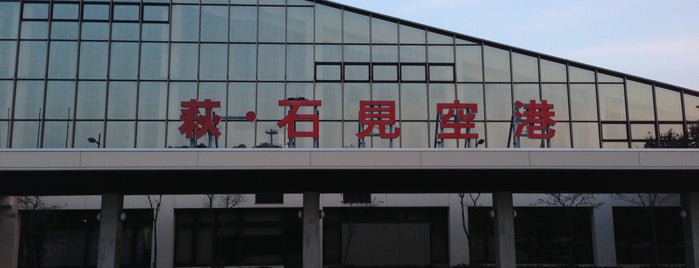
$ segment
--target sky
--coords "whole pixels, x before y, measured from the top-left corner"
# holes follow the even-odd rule
[[[699,91],[699,0],[331,0],[334,2],[465,35],[589,65]]]

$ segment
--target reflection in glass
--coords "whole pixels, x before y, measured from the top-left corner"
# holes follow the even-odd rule
[[[627,80],[627,91],[628,99],[627,101],[630,120],[654,120],[655,118],[654,113],[653,94],[651,85],[630,80]]]
[[[285,69],[285,65],[280,63],[281,58],[282,62],[285,57],[285,45],[272,45],[262,44],[257,48],[259,49],[258,68],[258,79],[262,81],[280,81],[284,79]]]
[[[510,81],[509,52],[505,50],[487,46],[485,46],[484,49],[485,79],[490,82],[506,82]]]
[[[305,7],[287,7],[287,41],[291,43],[309,43],[313,42],[313,8]]]
[[[170,78],[174,80],[196,80],[198,67],[198,44],[176,43],[171,44],[171,49]]]
[[[257,41],[257,8],[248,6],[232,6],[230,9],[230,15],[231,17],[229,21],[230,31],[230,41],[235,42],[253,42]]]
[[[285,99],[284,90],[284,83],[258,83],[257,112],[257,116],[258,120],[274,120],[275,122],[282,119],[287,112],[287,107],[279,106],[279,100]],[[298,96],[301,97],[305,97],[311,100],[310,96]]]
[[[228,40],[228,9],[223,9],[218,6],[202,6],[201,11],[202,15],[201,20],[201,42],[217,42],[224,41]]]
[[[45,41],[21,41],[18,61],[17,74],[18,78],[44,78],[46,62],[47,45]]]
[[[572,122],[573,140],[573,148],[600,148],[599,132],[598,123],[580,123]]]
[[[538,66],[538,62],[537,58],[527,55],[516,53],[512,53],[513,78],[514,82],[538,82],[539,78]]]
[[[358,120],[358,117],[360,105],[359,104],[361,100],[370,100],[370,85],[366,83],[349,83],[345,84],[344,83],[343,108],[344,113],[343,118],[345,120]],[[355,124],[355,131],[357,128]]]
[[[353,12],[343,11],[343,23],[344,43],[369,43],[369,33],[366,29],[370,29],[369,22],[369,17],[365,15],[358,14]]]
[[[16,89],[14,119],[40,119],[42,113],[44,94],[44,81],[18,81],[16,85]]]
[[[285,11],[283,7],[259,7],[259,42],[285,42],[285,34],[286,28],[285,22],[286,20],[285,15]]]
[[[484,120],[484,98],[483,85],[479,84],[457,84],[457,99],[462,103],[473,103],[477,104],[477,111],[472,111],[476,113],[475,120]]]
[[[136,148],[165,148],[165,138],[166,124],[163,122],[138,122],[137,126],[136,143]]]
[[[600,118],[602,120],[626,120],[626,115],[624,94],[624,90],[623,85],[619,84],[599,84],[599,96]]]
[[[135,140],[135,122],[112,121],[108,121],[107,126],[106,135],[104,135],[103,144],[102,146],[106,148],[134,148]]]
[[[76,111],[76,119],[104,119],[105,115],[106,97],[106,83],[101,81],[79,81],[78,86],[78,91]]]
[[[229,58],[230,58],[229,62],[230,66],[229,71],[229,79],[234,80],[242,80],[251,81],[256,79],[257,67],[257,46],[253,44],[231,44],[230,47]]]
[[[594,84],[570,84],[570,91],[571,113],[573,120],[597,120],[597,99]]]
[[[338,83],[316,83],[316,93],[315,98],[311,98],[313,99],[322,101],[322,112],[319,116],[320,120],[342,120],[342,84]],[[355,109],[358,111],[358,107]]]
[[[487,120],[509,120],[511,119],[513,103],[511,93],[511,89],[509,84],[486,84],[485,91],[485,109]]]
[[[169,47],[167,43],[141,43],[141,49],[140,78],[146,80],[162,80],[167,79],[168,69],[168,49]]]
[[[682,115],[681,96],[679,92],[655,86],[656,105],[658,120],[665,121],[682,121]]]
[[[286,47],[287,51],[286,68],[287,73],[286,78],[289,81],[309,81],[313,80],[313,45],[287,45]]]
[[[72,119],[72,114],[74,111],[75,86],[75,82],[71,81],[53,81],[49,80],[47,84],[46,99],[46,106],[45,119]]]
[[[602,127],[602,132],[603,138],[604,140],[611,139],[621,139],[626,140],[627,138],[627,133],[626,124],[604,124],[603,122]]]
[[[316,13],[316,19],[315,34],[317,43],[340,43],[342,38],[341,23],[341,18],[342,18],[340,9],[330,7],[323,5],[316,5],[315,9]]]
[[[202,80],[225,80],[228,72],[227,67],[227,57],[228,48],[226,44],[201,44],[200,54],[201,53],[200,63],[199,78]]]
[[[198,41],[199,35],[199,7],[195,5],[172,5],[172,20],[171,25],[172,31],[171,35],[172,37],[172,41]],[[178,65],[173,62],[173,66]]]
[[[51,51],[49,54],[49,78],[75,78],[77,72],[78,54],[78,42],[51,42]]]
[[[192,99],[197,99],[197,83],[191,82],[170,82],[169,88],[168,107],[168,117],[169,119],[178,121],[181,114],[181,101],[189,101]]]
[[[558,122],[565,121],[569,120],[568,92],[566,89],[566,84],[541,84],[542,90],[542,100],[547,100],[547,102],[554,105],[555,119]]]
[[[107,119],[136,119],[137,87],[136,82],[117,82],[113,81],[109,83]]]

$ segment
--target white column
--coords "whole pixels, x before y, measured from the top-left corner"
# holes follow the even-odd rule
[[[163,195],[161,202],[161,205],[156,224],[157,226],[157,234],[155,238],[157,242],[157,257],[155,260],[157,263],[156,268],[167,268],[174,267],[174,259],[175,249],[174,245],[175,229],[174,200],[175,195]]]
[[[616,256],[615,239],[613,215],[613,206],[611,197],[608,195],[598,195],[598,199],[603,202],[603,204],[593,209],[592,222],[593,249],[594,265],[600,267],[608,267],[617,266]]]
[[[449,266],[455,266],[461,264],[470,264],[469,242],[463,228],[464,223],[468,229],[468,206],[463,207],[464,211],[464,217],[462,217],[460,198],[456,192],[452,194],[448,194],[449,206],[449,256]],[[467,196],[464,201],[465,202],[469,201],[468,200]]]
[[[319,200],[320,194],[317,192],[305,192],[303,195],[303,258],[303,268],[322,268],[321,244],[320,235],[321,231],[320,224],[320,205]]]
[[[17,267],[18,263],[19,247],[20,219],[17,210],[12,207],[12,197],[8,196],[0,196],[0,267]]]
[[[512,192],[495,192],[493,195],[493,205],[495,212],[495,219],[494,219],[496,266],[498,268],[516,268],[515,235],[514,228],[513,201]]]
[[[685,248],[686,268],[699,268],[699,196],[699,192],[686,192],[681,194],[681,198],[682,208],[686,215],[683,221],[683,227],[685,242]]]
[[[123,194],[103,194],[101,204],[99,238],[98,246],[97,267],[100,268],[119,268],[119,242],[121,234],[121,221],[120,217],[123,207]]]

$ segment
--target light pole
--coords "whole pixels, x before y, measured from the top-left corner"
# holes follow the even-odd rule
[[[273,146],[273,135],[278,134],[278,131],[274,129],[268,129],[270,130],[266,130],[265,133],[270,135],[270,146]]]
[[[96,139],[93,137],[89,137],[88,140],[90,143],[94,143],[98,146],[96,147],[99,148],[101,147],[101,133],[98,133],[98,138]]]

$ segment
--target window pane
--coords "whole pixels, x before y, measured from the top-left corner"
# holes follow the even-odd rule
[[[401,67],[401,80],[404,81],[425,81],[426,75],[425,65],[404,65],[402,66]]]
[[[144,23],[145,24],[141,24],[142,28],[142,41],[169,41],[169,24]]]
[[[43,41],[22,41],[20,44],[20,50],[19,54],[17,76],[20,78],[43,78],[45,73],[47,43]]]
[[[289,81],[309,81],[313,80],[313,45],[287,45],[288,55],[286,66],[287,74],[286,79]]]
[[[140,21],[140,9],[139,5],[114,4],[113,8],[114,8],[113,20],[120,21],[118,20],[129,21]]]
[[[369,66],[367,65],[345,65],[345,81],[363,81],[368,82],[369,78]]]
[[[600,120],[626,120],[626,116],[623,85],[605,84],[599,84],[599,94],[600,116]]]
[[[576,67],[572,66],[569,66],[569,71],[570,79],[569,77],[570,82],[586,82],[591,83],[595,82],[595,75],[593,71]]]
[[[675,120],[679,121],[682,120],[682,114],[681,97],[679,92],[663,88],[657,87],[655,89],[658,114],[658,120]]]
[[[493,82],[510,82],[509,52],[505,50],[495,48],[486,46],[484,51],[485,59],[484,57],[485,67],[485,75],[486,81]]]
[[[627,85],[629,113],[630,120],[655,120],[654,113],[653,96],[652,89],[651,85],[628,80]]]
[[[541,78],[542,82],[567,82],[566,75],[566,66],[563,64],[541,59]]]
[[[192,99],[197,99],[197,84],[193,82],[171,82],[169,87],[168,108],[168,115],[169,119],[174,120],[180,120],[181,110],[181,101],[189,101]]]
[[[341,19],[342,17],[339,9],[329,7],[322,5],[316,5],[316,27],[316,43],[337,43],[341,42]]]
[[[280,83],[258,83],[258,97],[257,102],[258,112],[257,114],[258,120],[273,120],[277,121],[284,117],[286,112],[284,107],[279,106],[278,101],[285,99],[284,92],[284,85]],[[281,131],[278,133],[282,136],[285,131]],[[306,96],[298,96],[301,97],[308,97]]]
[[[426,44],[425,38],[425,34],[426,34],[424,30],[409,26],[405,25],[399,25],[399,30],[400,44]]]
[[[117,122],[111,121],[107,123],[107,131],[103,141],[103,147],[110,148],[133,148],[134,146],[135,134],[134,130],[135,126],[135,122]]]
[[[456,65],[457,81],[462,82],[479,82],[483,80],[482,56],[481,51],[481,46],[456,46]]]
[[[225,80],[227,72],[227,61],[228,57],[226,53],[228,52],[228,46],[225,44],[202,44],[200,54],[201,52],[199,78],[203,80]]]
[[[370,62],[370,51],[369,46],[365,45],[343,45],[344,58],[343,62]]]
[[[554,109],[555,115],[554,119],[559,122],[569,120],[568,97],[568,92],[565,84],[541,84],[542,96],[541,100],[547,100],[547,102],[554,105]]]
[[[232,80],[242,80],[253,81],[256,79],[257,65],[257,46],[253,44],[231,44],[229,56],[230,58],[229,78]]]
[[[597,99],[594,84],[570,84],[570,90],[571,112],[573,120],[597,120]]]
[[[241,6],[234,6],[230,8],[231,17],[230,22],[230,40],[234,42],[255,42],[257,39],[257,7]]]
[[[342,47],[338,45],[316,45],[315,53],[317,62],[337,62],[342,61]]]
[[[59,4],[57,3],[53,5],[53,14],[52,18],[55,20],[78,20],[79,12],[79,6],[77,3],[73,4],[74,3],[68,4],[69,3],[63,4]]]
[[[520,101],[523,103],[529,103],[530,100],[534,100],[538,103],[540,103],[539,84],[514,84],[513,95],[513,101]]]
[[[427,89],[425,84],[415,84],[411,83],[409,84],[405,83],[401,85],[400,119],[405,120],[425,120],[432,116],[428,114]]]
[[[139,48],[138,43],[131,43],[113,42],[111,49],[110,72],[110,78],[115,79],[136,79],[138,74],[138,50]]]
[[[197,41],[199,37],[199,10],[198,6],[182,5],[172,5],[172,34],[172,41]]]
[[[107,69],[108,44],[100,42],[81,42],[79,76],[82,79],[106,79]]]
[[[227,27],[229,23],[228,20],[228,10],[226,9],[220,8],[220,6],[202,6],[201,31],[201,41],[224,41],[228,40],[228,31]]]
[[[386,21],[381,19],[371,18],[371,23],[372,43],[381,44],[394,44],[398,43],[398,24],[393,22]]]
[[[19,21],[19,2],[0,2],[0,25],[4,25],[0,29],[0,39],[4,39],[6,38],[13,39],[17,37]]]
[[[313,8],[305,7],[288,7],[287,12],[288,12],[287,25],[287,36],[288,42],[294,42],[309,43],[313,42]]]
[[[364,15],[359,14],[352,12],[344,11],[343,14],[344,26],[343,30],[344,34],[344,43],[369,43],[369,33],[368,29],[370,29],[369,24],[369,17]]]
[[[372,48],[372,62],[385,62],[394,63],[398,62],[398,47],[393,45],[373,45]]]
[[[109,20],[110,8],[109,4],[83,4],[83,20],[96,20],[107,21]]]
[[[48,3],[25,3],[23,7],[23,19],[48,19],[48,15],[49,7]]]
[[[140,85],[138,99],[138,119],[162,119],[166,118],[167,98],[167,83],[163,82],[141,82]],[[181,105],[177,105],[178,109]]]
[[[106,100],[106,82],[88,81],[80,81],[78,85],[78,97],[76,111],[76,119],[104,119]]]
[[[428,39],[428,43],[431,44],[444,44],[451,45],[455,42],[453,36],[444,34],[427,31]]]
[[[72,114],[74,110],[73,104],[75,96],[75,82],[71,81],[49,81],[47,85],[47,97],[45,119],[72,119]]]
[[[603,124],[602,127],[603,139],[627,139],[626,125],[624,124]]]
[[[259,20],[259,42],[285,42],[285,22],[286,20],[285,15],[284,8],[278,7],[260,7],[259,10],[260,14],[258,18]]]
[[[342,119],[342,84],[336,83],[317,83],[316,86],[316,95],[315,100],[322,100],[322,113],[318,114],[321,120],[338,120]]]
[[[93,22],[83,22],[82,27],[81,40],[109,40],[109,23]]]
[[[506,84],[486,84],[485,91],[485,108],[487,120],[511,120],[512,108],[513,104],[510,85]]]
[[[400,48],[400,61],[403,62],[417,62],[421,63],[426,62],[426,58],[425,60],[426,54],[426,50],[425,46],[409,46],[401,45]]]
[[[68,148],[71,146],[69,137],[71,136],[72,122],[48,121],[50,122],[44,122],[43,133],[43,143],[42,148]]]
[[[513,78],[514,82],[538,82],[538,68],[538,62],[537,58],[530,56],[517,53],[512,53]]]
[[[198,48],[198,44],[171,44],[172,50],[172,60],[170,64],[170,78],[174,80],[196,80],[197,76]]]
[[[428,58],[430,63],[454,63],[454,46],[428,46]]]
[[[316,68],[316,79],[320,81],[339,81],[341,78],[341,67],[338,63],[337,65],[317,65]]]
[[[135,41],[139,39],[139,32],[140,28],[138,23],[112,23],[112,40],[128,40]]]
[[[107,115],[108,119],[136,119],[136,105],[137,99],[136,94],[137,90],[137,86],[136,82],[110,82],[109,86],[108,101],[108,108]]]
[[[259,45],[258,74],[258,80],[271,80],[280,81],[284,79],[284,73],[285,65],[280,63],[279,59],[284,59],[285,57],[284,45],[263,45],[265,44]]]
[[[373,80],[376,81],[397,81],[398,77],[397,66],[395,65],[373,65]]]
[[[0,78],[13,78],[15,68],[16,42],[14,41],[0,41]]]
[[[166,124],[163,122],[138,122],[138,131],[136,140],[137,142],[136,148],[165,148],[165,142]]]
[[[361,100],[370,100],[370,93],[369,84],[365,83],[348,83],[344,85],[344,120],[358,120],[359,108],[360,108],[359,104]],[[356,124],[354,129],[357,130]],[[353,143],[351,142],[345,142],[348,143]]]
[[[599,139],[599,131],[597,123],[572,123],[573,136],[573,140],[574,148],[600,148]]]
[[[140,66],[141,70],[140,77],[145,80],[154,79],[162,80],[167,79],[168,65],[168,43],[141,43],[141,64]]]
[[[148,4],[143,6],[143,22],[169,22],[169,9],[167,5],[158,5]]]
[[[457,99],[461,101],[461,103],[473,103],[477,104],[477,108],[476,115],[475,120],[483,120],[484,116],[484,112],[482,110],[484,106],[484,97],[483,86],[480,84],[458,84],[457,87]]]
[[[55,40],[60,39],[65,39],[78,40],[78,30],[79,23],[75,22],[69,22],[53,21],[51,28],[51,39]]]
[[[37,119],[41,118],[41,110],[43,106],[44,81],[18,81],[16,87],[16,88],[14,119]]]
[[[452,66],[447,66],[437,65],[435,66],[430,66],[429,73],[430,81],[442,81],[440,82],[454,81],[454,77],[453,68]]]
[[[45,21],[22,21],[21,36],[22,39],[48,39],[48,23]]]
[[[255,92],[256,88],[254,83],[229,83],[228,88],[228,115],[241,116],[245,115],[248,111],[255,111]]]

